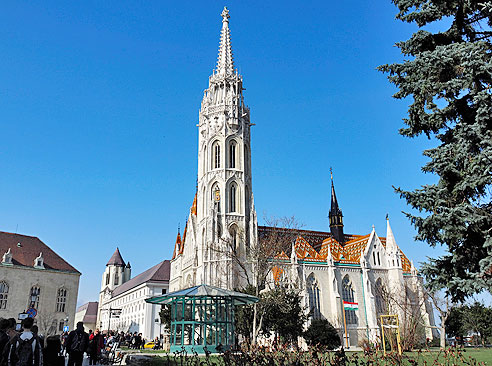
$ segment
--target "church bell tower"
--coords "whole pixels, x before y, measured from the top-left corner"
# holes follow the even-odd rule
[[[337,240],[340,244],[344,245],[345,239],[343,229],[343,215],[341,210],[339,207],[334,188],[333,177],[332,171],[330,168],[331,178],[331,205],[329,215],[330,231],[335,240]]]
[[[204,93],[199,114],[197,209],[197,240],[201,254],[201,282],[231,289],[238,284],[234,269],[234,261],[229,254],[232,250],[235,256],[244,256],[256,236],[256,216],[254,210],[252,191],[250,135],[250,111],[244,102],[242,77],[234,67],[229,24],[229,11],[225,7],[222,13],[222,26],[217,63],[209,79],[209,84]]]

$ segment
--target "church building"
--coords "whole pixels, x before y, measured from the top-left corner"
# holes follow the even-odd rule
[[[380,316],[387,313],[389,302],[393,301],[401,323],[408,317],[404,306],[412,306],[412,312],[421,316],[427,338],[432,338],[433,315],[431,306],[425,298],[421,280],[414,266],[398,246],[387,217],[386,224],[386,237],[379,237],[374,228],[364,235],[345,234],[342,211],[338,204],[332,177],[331,184],[331,206],[329,216],[330,231],[326,232],[258,226],[252,190],[251,156],[250,111],[244,100],[243,78],[234,67],[229,21],[229,12],[225,7],[223,11],[218,59],[203,96],[198,119],[198,170],[197,189],[183,234],[178,233],[171,262],[169,290],[173,291],[201,284],[206,284],[228,289],[241,288],[245,283],[244,274],[248,271],[254,275],[254,264],[247,254],[272,231],[281,232],[291,239],[291,245],[271,259],[277,263],[271,274],[271,286],[281,283],[300,289],[303,303],[310,311],[311,319],[324,318],[348,333],[344,337],[346,345],[356,346],[364,339],[378,341]]]
[[[131,267],[129,262],[125,263],[119,249],[117,248],[109,260],[103,273],[97,313],[96,327],[104,332],[108,330],[120,332],[132,332],[142,333],[142,337],[147,340],[152,340],[156,337],[163,338],[167,331],[161,323],[159,313],[161,309],[160,306],[146,303],[144,299],[167,293],[169,287],[170,265],[169,259],[162,261],[133,278],[131,276]]]

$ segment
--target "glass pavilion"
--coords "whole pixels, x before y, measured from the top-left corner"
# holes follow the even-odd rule
[[[235,339],[234,324],[234,310],[235,306],[251,304],[259,301],[258,297],[202,284],[201,285],[146,299],[146,302],[154,304],[171,304],[171,327],[170,334],[171,352],[185,350],[189,353],[193,352],[202,353],[206,351],[213,353],[222,352],[231,348],[234,344]]]

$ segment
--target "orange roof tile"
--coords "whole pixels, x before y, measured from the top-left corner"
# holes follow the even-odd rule
[[[172,260],[175,259],[176,255],[178,255],[180,254],[181,246],[181,237],[179,232],[178,232],[175,244],[173,253]]]
[[[278,284],[284,271],[283,269],[277,266],[276,266],[272,268],[273,279],[274,279],[275,284]]]

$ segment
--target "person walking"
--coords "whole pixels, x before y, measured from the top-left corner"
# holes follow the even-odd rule
[[[60,355],[61,351],[61,341],[59,336],[54,335],[46,338],[46,345],[43,350],[43,366],[65,366],[65,360],[64,356]]]
[[[43,366],[42,348],[38,337],[31,331],[34,322],[33,318],[28,317],[22,321],[22,325],[23,331],[19,334],[16,335],[8,342],[3,351],[2,360],[2,365],[7,366]]]
[[[96,329],[94,333],[92,333],[89,337],[89,346],[87,352],[89,356],[89,365],[96,365],[100,357],[101,351],[104,347],[104,343],[103,336],[100,334],[99,329]]]
[[[69,355],[68,362],[68,366],[82,366],[84,352],[88,351],[87,350],[89,340],[88,338],[88,334],[84,331],[83,322],[78,322],[76,325],[76,330],[71,331],[68,336],[66,345],[66,349]]]

